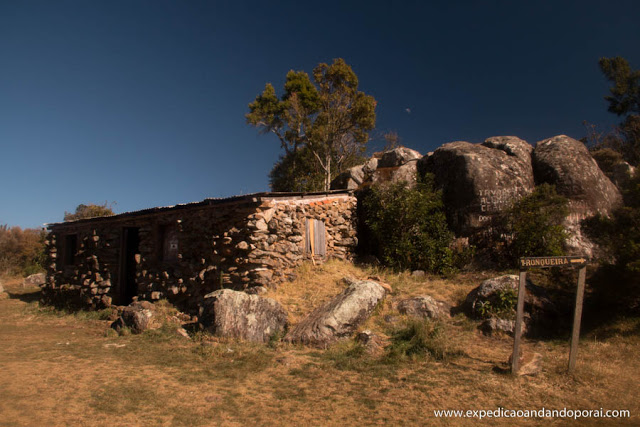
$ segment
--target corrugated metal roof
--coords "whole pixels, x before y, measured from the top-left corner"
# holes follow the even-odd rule
[[[324,192],[310,192],[306,193],[298,192],[262,192],[238,195],[222,198],[208,198],[201,201],[172,205],[171,206],[157,207],[125,212],[110,216],[80,219],[78,220],[44,224],[44,228],[50,228],[55,226],[72,225],[90,222],[106,221],[111,220],[144,215],[167,211],[182,209],[201,206],[206,206],[252,200],[257,203],[260,199],[297,198],[303,199],[306,197],[311,197],[316,198],[320,196],[326,196],[344,194],[352,194],[354,190],[333,190]]]

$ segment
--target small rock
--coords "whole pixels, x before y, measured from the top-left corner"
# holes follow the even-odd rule
[[[419,278],[425,277],[426,274],[425,271],[421,270],[414,270],[411,274],[412,277]]]
[[[402,314],[408,315],[413,317],[426,318],[433,318],[433,319],[450,317],[451,306],[443,301],[438,301],[427,295],[423,295],[403,300],[398,303],[398,311]]]
[[[190,338],[190,337],[188,333],[184,328],[180,327],[178,328],[177,328],[176,332],[180,335],[186,338]]]
[[[251,295],[260,295],[265,293],[268,291],[266,287],[262,286],[254,286],[247,288],[244,292]]]
[[[492,335],[496,333],[505,333],[511,336],[513,336],[515,329],[515,320],[510,319],[490,318],[481,323],[479,328],[487,335]],[[523,336],[526,332],[526,322],[522,321],[521,333]]]
[[[126,346],[126,344],[108,343],[110,344],[104,344],[104,347],[107,348],[121,348]]]
[[[45,273],[36,273],[38,274],[33,274],[24,279],[22,284],[23,288],[25,287],[36,286],[40,286],[44,284],[45,282],[45,277],[46,279]]]
[[[365,330],[358,333],[355,338],[356,342],[358,342],[364,345],[368,353],[373,354],[379,354],[384,350],[385,342],[380,336],[374,333],[369,330]]]
[[[122,310],[121,316],[115,321],[111,325],[112,328],[119,332],[124,327],[129,327],[132,333],[138,334],[150,329],[157,329],[161,326],[154,315],[154,305],[146,301],[136,301],[125,307]]]

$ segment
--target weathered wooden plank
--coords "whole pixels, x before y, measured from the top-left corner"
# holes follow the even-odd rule
[[[512,359],[512,373],[517,374],[519,370],[519,359],[521,339],[521,334],[523,318],[524,305],[526,281],[526,270],[521,270],[519,276],[518,298],[517,303],[516,322],[514,332],[514,343]]]
[[[580,334],[581,320],[585,287],[586,267],[582,267],[578,273],[578,284],[576,296],[576,303],[574,313],[574,317],[572,334],[569,359],[568,371],[571,372],[575,369]]]

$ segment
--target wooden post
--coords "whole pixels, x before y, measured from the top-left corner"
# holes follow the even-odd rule
[[[519,369],[519,353],[520,349],[521,333],[523,318],[524,305],[526,282],[526,270],[521,270],[519,274],[519,281],[518,294],[517,307],[516,320],[514,334],[514,343],[512,359],[512,374],[517,374]]]
[[[586,265],[580,268],[578,275],[578,283],[575,308],[571,342],[569,360],[568,371],[571,372],[575,369],[579,338],[580,336],[580,327],[582,314],[583,300],[585,287]]]

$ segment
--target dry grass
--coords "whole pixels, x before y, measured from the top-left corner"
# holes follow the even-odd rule
[[[197,335],[190,340],[165,330],[140,335],[118,336],[108,333],[108,321],[83,314],[62,314],[38,307],[38,289],[21,290],[18,281],[4,282],[12,297],[0,300],[0,425],[359,425],[470,425],[478,422],[472,419],[435,419],[433,409],[536,409],[540,408],[629,409],[633,415],[631,420],[556,420],[556,424],[638,425],[640,405],[637,395],[640,378],[640,319],[625,319],[599,328],[581,340],[578,368],[574,375],[565,374],[569,343],[562,341],[525,341],[525,350],[539,352],[544,356],[543,371],[539,376],[515,378],[494,372],[493,368],[508,359],[513,341],[509,337],[488,338],[478,333],[475,323],[459,315],[445,324],[446,337],[463,354],[440,361],[430,358],[393,361],[354,350],[353,343],[342,343],[325,352],[283,344],[273,347],[230,342]],[[407,275],[364,269],[341,263],[330,263],[324,266],[304,266],[297,280],[269,294],[291,309],[295,320],[345,287],[339,281],[344,274],[361,279],[377,273],[395,288],[389,300],[426,293],[453,303],[482,279],[481,275],[467,275],[445,280],[429,277],[417,281]],[[541,424],[542,420],[495,419],[491,425]],[[371,321],[374,326],[385,327],[380,318],[392,309],[384,305]]]

